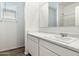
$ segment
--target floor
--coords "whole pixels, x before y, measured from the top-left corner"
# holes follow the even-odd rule
[[[24,47],[19,48],[6,51],[0,52],[0,56],[25,56],[24,53]]]

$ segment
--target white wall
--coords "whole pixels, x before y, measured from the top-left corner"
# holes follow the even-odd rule
[[[40,11],[40,20],[39,18],[40,22],[40,27],[48,27],[48,17],[45,16],[48,16],[48,6],[47,8],[48,4],[46,1],[45,3],[41,4],[40,5],[40,9],[39,7]]]
[[[23,13],[24,9],[23,10],[24,6],[22,3],[15,3],[17,6],[17,12],[16,16],[17,20],[16,18],[17,22],[0,22],[0,51],[2,51],[16,48],[24,46],[24,17]]]
[[[30,2],[26,3],[26,8],[25,6],[26,10],[26,17],[25,15],[27,22],[26,20],[27,24],[27,28],[28,27],[27,31],[38,31],[39,29],[39,22],[38,24],[39,20],[39,3],[37,2]]]
[[[39,31],[39,3],[37,2],[27,2],[25,6],[25,54],[27,54],[27,32],[30,31]]]
[[[17,12],[17,45],[20,47],[24,46],[25,33],[25,20],[24,15],[25,17],[24,12],[25,4],[21,2],[18,3]]]
[[[0,51],[8,50],[9,49],[16,48],[17,46],[17,34],[16,27],[16,23],[4,22],[0,22]]]

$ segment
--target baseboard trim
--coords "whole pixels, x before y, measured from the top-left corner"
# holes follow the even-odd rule
[[[17,49],[22,48],[24,48],[24,46],[20,47],[16,47],[11,49],[5,50],[0,51],[0,52],[4,52]]]

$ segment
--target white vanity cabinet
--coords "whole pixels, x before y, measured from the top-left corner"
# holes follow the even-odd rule
[[[48,42],[49,41],[40,40],[40,45],[44,46],[45,47],[56,54],[60,56],[78,56],[79,54],[78,53],[71,50],[67,49],[55,44]]]
[[[33,56],[38,56],[38,39],[30,35],[28,35],[28,41],[27,39],[28,43],[27,41],[28,48],[28,52]]]
[[[29,35],[28,33],[28,52],[33,56],[78,56],[79,54],[79,53],[69,49],[63,47],[52,42],[46,41],[48,40],[43,40],[42,38],[34,36],[35,35]]]

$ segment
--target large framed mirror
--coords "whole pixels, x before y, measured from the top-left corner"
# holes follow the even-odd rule
[[[79,26],[79,2],[46,2],[48,3],[43,3],[40,7],[40,27],[74,27]]]

